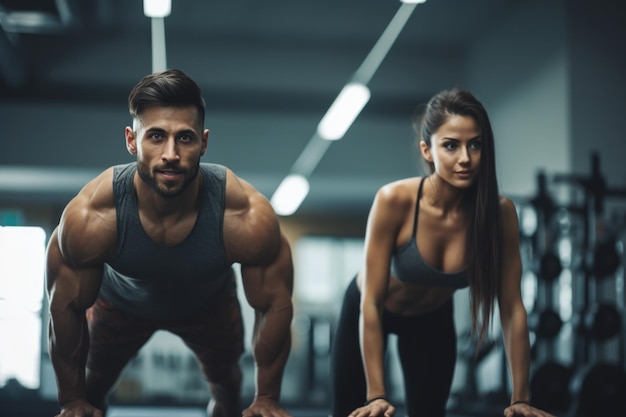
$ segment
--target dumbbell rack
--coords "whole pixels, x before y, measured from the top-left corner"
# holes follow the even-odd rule
[[[570,382],[570,391],[574,400],[569,411],[570,417],[589,417],[593,416],[614,417],[626,417],[626,374],[624,358],[624,336],[622,330],[623,314],[612,303],[600,299],[599,289],[601,283],[610,277],[615,278],[615,272],[620,265],[621,259],[615,248],[615,241],[612,236],[601,236],[601,227],[604,210],[604,204],[607,197],[626,197],[626,190],[609,188],[600,170],[600,163],[598,153],[592,153],[591,159],[592,171],[591,176],[585,177],[570,175],[556,175],[553,180],[557,183],[565,183],[581,188],[585,197],[582,209],[584,224],[582,275],[583,280],[579,296],[582,306],[574,317],[574,324],[576,331],[575,361],[578,366]],[[617,337],[620,344],[617,361],[607,361],[601,353],[605,343]]]
[[[561,259],[555,247],[560,233],[555,221],[558,209],[547,190],[547,181],[545,173],[539,172],[537,176],[537,193],[530,202],[537,216],[537,228],[532,237],[532,268],[537,280],[537,296],[532,310],[528,316],[529,329],[534,333],[536,339],[532,347],[533,364],[530,385],[533,404],[539,408],[557,414],[567,410],[570,402],[569,385],[573,368],[557,358],[557,339],[564,324],[558,308],[558,302],[555,298],[555,289],[559,284],[559,279],[563,270]]]

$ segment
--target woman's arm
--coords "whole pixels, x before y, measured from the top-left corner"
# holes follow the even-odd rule
[[[512,201],[502,197],[500,203],[502,227],[502,279],[498,299],[499,309],[505,349],[512,381],[512,393],[509,407],[504,410],[505,417],[522,416],[555,417],[550,414],[530,406],[531,402],[531,394],[529,388],[530,346],[527,319],[527,313],[521,297],[521,277],[522,267],[519,244],[519,232],[518,219],[515,207]]]
[[[406,216],[406,207],[411,205],[402,196],[397,187],[382,187],[376,196],[369,215],[365,239],[365,261],[364,278],[361,290],[360,343],[367,386],[366,398],[370,400],[377,397],[386,395],[384,380],[384,345],[381,319],[388,287],[391,256],[396,243],[397,236]],[[371,403],[370,407],[383,407],[386,415],[392,415],[396,410],[384,400]]]
[[[514,204],[508,199],[502,198],[500,203],[502,224],[502,279],[498,298],[500,315],[505,347],[512,379],[512,395],[511,402],[522,400],[530,402],[529,381],[530,348],[527,321],[527,314],[521,298],[521,275],[522,269],[519,246],[519,233],[517,216]]]

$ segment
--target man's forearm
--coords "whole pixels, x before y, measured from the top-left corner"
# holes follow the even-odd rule
[[[291,345],[291,321],[293,313],[292,305],[289,304],[280,309],[272,309],[263,314],[257,314],[256,332],[253,345],[256,370],[256,397],[268,397],[279,401],[284,369],[289,356]]]
[[[89,338],[86,318],[71,310],[63,311],[51,312],[51,316],[49,328],[49,354],[56,375],[58,390],[58,400],[61,405],[73,400],[86,398],[85,367],[88,352]]]

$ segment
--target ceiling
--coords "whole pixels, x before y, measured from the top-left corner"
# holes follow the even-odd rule
[[[313,138],[316,126],[344,84],[354,75],[403,4],[396,0],[267,0],[209,1],[173,0],[171,15],[164,19],[168,68],[182,68],[200,84],[207,103],[207,127],[212,130],[207,161],[223,163],[256,186],[269,197]],[[468,47],[488,33],[493,24],[516,9],[518,0],[431,0],[415,7],[396,40],[368,82],[372,97],[345,137],[317,154],[321,158],[310,175],[311,190],[300,212],[366,212],[376,189],[385,182],[418,173],[410,121],[416,107],[438,90],[465,82],[463,68]],[[0,0],[0,102],[64,104],[82,108],[114,108],[126,113],[126,98],[131,87],[144,75],[151,72],[151,20],[143,15],[142,0],[34,0]],[[86,152],[78,159],[62,149],[62,138],[54,158],[34,154],[12,165],[28,168],[99,170],[103,165],[121,162],[118,157],[126,152],[118,141],[118,151]]]

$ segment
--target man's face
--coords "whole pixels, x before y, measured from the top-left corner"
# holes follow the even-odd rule
[[[126,136],[127,146],[130,152],[137,155],[137,170],[140,177],[145,182],[158,194],[164,198],[173,198],[181,194],[197,175],[201,156],[205,154],[208,138],[208,130],[202,131],[202,121],[198,120],[197,110],[193,107],[148,107],[134,121],[132,129],[126,128]]]

